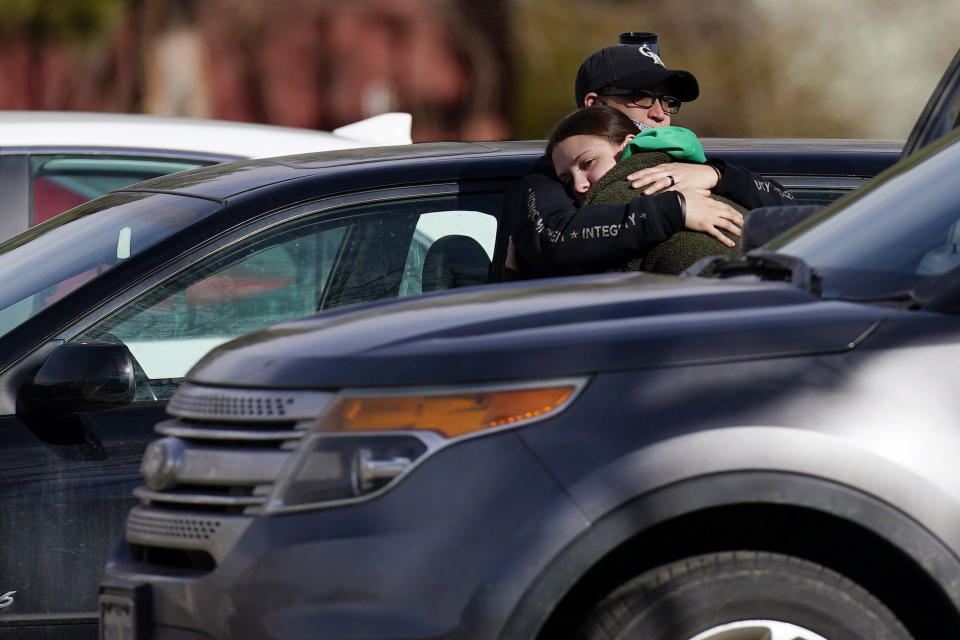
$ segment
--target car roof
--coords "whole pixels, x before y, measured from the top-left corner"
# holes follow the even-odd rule
[[[705,151],[724,151],[743,150],[800,152],[801,151],[830,151],[895,153],[899,153],[905,142],[901,140],[847,139],[837,138],[833,139],[803,138],[701,138]]]
[[[376,144],[406,144],[410,142],[410,115],[401,113],[383,114],[327,132],[298,128],[197,118],[178,118],[136,114],[47,111],[0,111],[0,147],[50,147],[55,148],[88,147],[104,149],[169,150],[213,154],[238,158],[257,158],[337,149],[366,147]]]
[[[871,177],[899,160],[904,142],[895,140],[740,138],[705,138],[701,140],[707,157],[719,156],[727,161],[736,163],[764,176],[773,178],[807,174],[811,167],[816,167],[816,175],[827,176]]]
[[[545,142],[541,140],[521,141],[420,143],[400,146],[357,148],[228,163],[160,177],[130,187],[124,190],[164,191],[221,200],[252,190],[322,172],[342,183],[341,192],[350,189],[345,175],[374,168],[369,165],[381,163],[384,171],[396,171],[398,180],[406,168],[416,168],[421,178],[428,175],[438,179],[454,179],[464,176],[464,164],[473,165],[478,179],[523,174],[543,152]],[[899,155],[902,142],[845,140],[703,139],[706,154],[719,153],[756,171],[763,167],[767,175],[791,175],[804,166],[823,168],[822,175],[873,175],[893,163]],[[490,163],[487,169],[480,170],[480,164]],[[374,179],[373,174],[366,174],[368,183]],[[798,156],[809,156],[798,163]],[[431,170],[422,170],[427,163]],[[510,163],[509,169],[500,163]],[[385,177],[381,184],[389,182]]]
[[[158,177],[126,187],[121,191],[137,191],[166,192],[218,200],[269,187],[278,183],[324,174],[337,184],[329,193],[353,190],[344,177],[349,174],[362,174],[360,179],[367,186],[403,183],[409,180],[438,179],[456,179],[462,175],[464,160],[476,166],[488,160],[493,165],[518,159],[524,166],[520,169],[514,167],[507,175],[519,175],[543,152],[542,141],[529,142],[481,143],[446,142],[349,149],[226,163]],[[381,170],[391,175],[378,178],[367,169],[375,172]],[[485,171],[476,178],[492,177],[491,171]],[[448,162],[456,157],[458,162]]]

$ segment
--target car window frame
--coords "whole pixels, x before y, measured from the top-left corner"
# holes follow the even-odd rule
[[[411,285],[407,295],[420,294],[422,264],[413,274],[406,267],[416,239],[416,227],[427,216],[460,216],[445,228],[435,220],[431,228],[438,240],[455,230],[477,242],[488,243],[483,255],[487,275],[502,206],[502,196],[497,192],[391,199],[388,204],[364,204],[337,209],[334,215],[315,214],[266,229],[244,241],[208,256],[204,261],[162,282],[73,339],[120,341],[128,347],[153,387],[164,390],[174,389],[197,359],[213,347],[264,327],[352,304],[382,301],[402,296],[404,281]],[[462,222],[464,212],[486,220],[482,229],[468,229]],[[233,278],[250,285],[245,290],[222,286]],[[335,239],[332,245],[323,240]]]
[[[960,124],[960,50],[958,50],[942,75],[914,125],[903,148],[900,158],[906,158],[925,146],[950,132]],[[953,122],[948,129],[944,118],[952,117]]]
[[[118,152],[107,153],[70,152],[50,153],[31,153],[28,157],[28,177],[27,190],[29,202],[28,226],[35,226],[66,210],[59,206],[51,212],[39,211],[38,186],[41,180],[46,179],[69,194],[75,194],[83,200],[71,206],[76,206],[114,190],[121,189],[145,180],[182,171],[220,164],[215,160],[177,156],[164,156]],[[80,176],[80,184],[94,176],[101,180],[113,178],[117,183],[104,190],[101,185],[90,194],[81,192],[77,186],[62,186],[62,180],[72,174]],[[152,164],[165,166],[167,170],[160,170],[159,166],[148,166]],[[70,163],[77,163],[74,167],[62,166]]]
[[[800,190],[816,190],[833,192],[837,194],[830,202],[834,202],[845,195],[866,184],[870,178],[847,176],[791,175],[771,175],[766,177],[776,181],[783,185],[791,194],[795,196],[801,205],[806,203],[804,198],[797,197]]]
[[[515,178],[505,177],[501,179],[488,179],[382,188],[342,195],[324,197],[289,207],[285,207],[252,217],[240,226],[226,231],[170,261],[163,266],[101,302],[87,312],[51,333],[46,339],[20,352],[15,362],[0,375],[0,388],[6,387],[24,374],[21,364],[31,360],[31,355],[52,342],[68,342],[118,310],[164,282],[177,276],[215,253],[225,251],[251,237],[265,232],[274,227],[315,215],[320,215],[346,207],[428,197],[459,196],[475,193],[502,193],[505,199],[511,185],[517,183]],[[506,252],[506,228],[502,211],[498,223],[495,251]],[[0,393],[0,415],[15,414],[15,409],[4,395]]]
[[[500,179],[490,178],[457,182],[450,181],[424,185],[409,185],[381,188],[354,193],[323,197],[289,207],[276,209],[251,218],[239,226],[206,241],[201,247],[177,258],[108,299],[56,332],[50,339],[70,340],[90,326],[168,278],[173,277],[216,252],[221,251],[269,228],[303,218],[350,206],[435,196],[455,196],[469,193],[500,192],[506,197],[518,183],[519,176],[506,176]],[[826,176],[778,176],[787,188],[803,186],[832,188],[838,178]],[[508,232],[505,218],[500,217],[494,251],[494,269],[505,257]],[[849,182],[849,187],[841,187],[843,194],[866,182],[866,178],[843,178],[844,183]]]

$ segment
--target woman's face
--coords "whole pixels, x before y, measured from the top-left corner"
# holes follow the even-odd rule
[[[559,179],[579,197],[586,193],[600,178],[616,164],[618,154],[629,140],[619,145],[609,142],[606,138],[592,135],[574,135],[563,140],[555,145],[552,154],[553,165]]]

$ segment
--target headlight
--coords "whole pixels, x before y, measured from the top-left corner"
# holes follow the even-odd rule
[[[275,486],[267,507],[268,513],[325,506],[371,496],[395,483],[417,463],[431,453],[456,440],[500,429],[517,427],[552,416],[569,405],[585,384],[585,378],[534,383],[470,387],[392,390],[346,390],[340,393],[327,411],[320,416],[313,433],[306,438]]]

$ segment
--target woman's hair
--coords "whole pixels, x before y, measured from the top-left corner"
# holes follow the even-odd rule
[[[601,137],[616,145],[621,144],[627,135],[639,133],[639,128],[629,117],[616,109],[605,105],[596,105],[576,110],[565,117],[555,126],[549,138],[545,153],[550,157],[556,145],[567,138],[577,135],[587,135]]]

